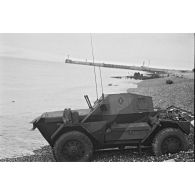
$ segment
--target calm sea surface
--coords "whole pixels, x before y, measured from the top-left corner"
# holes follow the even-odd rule
[[[47,143],[37,130],[31,131],[32,126],[29,122],[44,112],[49,111],[62,110],[65,108],[88,108],[83,95],[88,94],[92,104],[96,98],[94,76],[93,71],[93,67],[53,62],[47,62],[6,58],[0,58],[0,158],[20,156],[26,154],[31,154],[33,150],[37,149],[47,144]],[[127,88],[136,88],[136,81],[132,79],[122,79],[110,78],[113,76],[124,76],[131,75],[135,72],[128,70],[113,69],[107,68],[102,68],[102,72],[104,91],[105,94],[110,93],[115,93],[126,92]],[[100,81],[98,78],[98,91],[100,96],[101,90],[100,85]],[[96,67],[97,76],[99,79],[99,68]]]

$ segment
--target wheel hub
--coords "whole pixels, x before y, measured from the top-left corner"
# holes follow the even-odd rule
[[[71,161],[80,160],[78,159],[82,158],[85,152],[83,144],[80,141],[76,140],[71,140],[67,142],[64,145],[63,150],[63,154]]]
[[[165,139],[162,145],[162,150],[163,154],[168,153],[175,153],[179,151],[181,147],[181,143],[179,139],[176,137],[169,137]]]

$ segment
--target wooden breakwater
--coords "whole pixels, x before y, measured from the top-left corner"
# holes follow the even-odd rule
[[[155,72],[160,74],[167,73],[168,71],[168,69],[164,69],[154,68],[142,66],[141,67],[137,66],[133,66],[121,65],[115,64],[101,63],[97,63],[82,61],[77,61],[69,59],[67,59],[66,58],[65,63],[75,64],[91,66],[96,66],[101,67],[112,68],[125,69],[134,70],[145,71],[154,73]]]

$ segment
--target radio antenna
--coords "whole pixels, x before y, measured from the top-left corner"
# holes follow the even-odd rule
[[[101,83],[102,95],[103,97],[104,95],[103,88],[102,79],[101,68],[99,64],[99,70]]]
[[[93,45],[92,36],[90,32],[91,43],[92,55],[93,60],[94,72],[95,81],[96,89],[96,94],[98,100],[98,95],[97,84],[96,71],[94,61],[94,52]]]
[[[92,40],[92,35],[90,32],[91,42],[92,52],[93,60],[94,70],[96,85],[96,94],[97,92],[97,84],[96,76],[95,72],[96,74],[95,70],[94,57],[93,41]],[[104,96],[103,86],[102,77],[101,68],[99,63],[99,71],[101,83],[102,97]]]

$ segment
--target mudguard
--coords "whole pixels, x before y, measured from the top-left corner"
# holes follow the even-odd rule
[[[188,121],[178,121],[177,123],[180,128],[184,133],[188,135],[190,133],[190,129],[191,123]]]
[[[169,127],[178,128],[184,133],[188,135],[190,132],[190,122],[188,121],[179,121],[165,120],[161,120],[159,124],[158,125],[154,125],[152,129],[151,128],[151,132],[140,142],[143,143],[154,133],[154,132],[160,130],[158,129],[163,129]]]
[[[102,144],[104,142],[104,138],[106,126],[107,122],[105,121],[97,122],[82,123],[79,125],[74,125],[68,126],[64,124],[60,125],[60,127],[53,133],[51,137],[52,143],[54,143],[57,138],[65,132],[71,130],[77,130],[82,132],[86,134],[91,138],[91,137],[95,140],[100,144]]]

